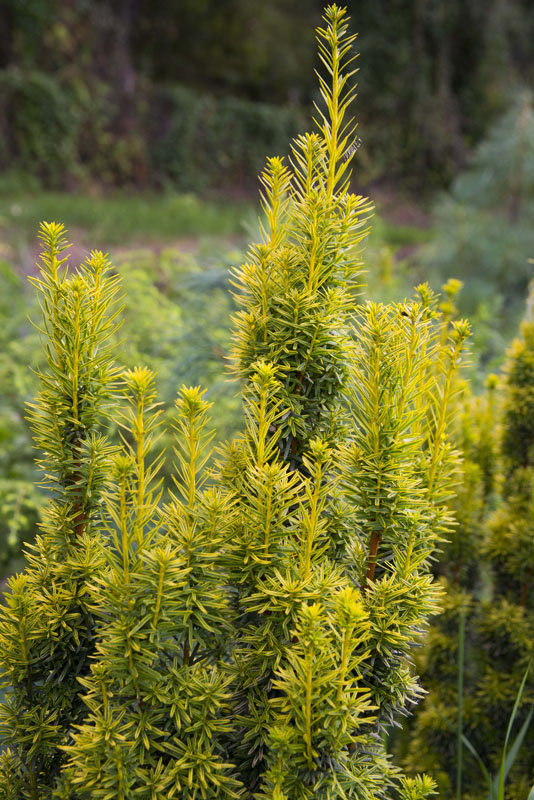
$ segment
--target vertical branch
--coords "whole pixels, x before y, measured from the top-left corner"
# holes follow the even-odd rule
[[[126,473],[130,466],[135,470],[135,478],[131,484],[132,508],[128,514],[127,526],[128,548],[135,542],[139,553],[145,539],[145,528],[155,508],[153,497],[154,488],[152,483],[161,463],[161,456],[147,465],[147,456],[162,434],[156,432],[159,425],[161,413],[160,404],[154,402],[156,397],[155,384],[155,373],[145,367],[137,367],[123,372],[123,379],[127,392],[126,396],[127,407],[119,416],[124,451],[127,455],[124,459],[117,462],[117,467]]]
[[[82,447],[84,436],[79,414],[79,376],[81,341],[82,334],[81,327],[81,307],[82,301],[81,288],[76,282],[73,294],[73,302],[74,306],[72,319],[73,325],[72,352],[70,360],[71,366],[72,408],[72,425],[73,429],[72,452],[73,471],[71,481],[74,496],[73,511],[73,521],[75,534],[79,539],[83,534],[85,529],[86,517],[82,494],[82,476],[81,472],[82,460]]]
[[[120,479],[119,488],[119,503],[120,525],[121,547],[123,567],[123,571],[125,584],[129,583],[130,540],[127,521],[126,481],[126,475],[123,473]]]
[[[145,424],[144,417],[146,398],[145,393],[139,393],[137,399],[137,412],[135,428],[136,450],[137,482],[137,498],[136,521],[136,537],[138,544],[141,544],[144,522],[145,488]]]
[[[306,535],[305,550],[304,573],[304,579],[308,578],[310,573],[312,552],[317,527],[319,499],[320,495],[322,479],[322,466],[320,463],[316,465],[315,473],[313,477],[314,481],[314,486],[309,505],[309,515],[306,521]]]
[[[374,531],[371,534],[368,554],[366,575],[365,578],[365,582],[362,588],[365,592],[368,583],[374,581],[374,578],[377,560],[379,546],[381,541],[381,536],[378,532]]]
[[[337,696],[337,702],[341,703],[344,686],[346,678],[349,659],[352,649],[352,637],[354,626],[350,624],[347,624],[343,636],[341,657],[340,670],[339,669],[340,675]]]
[[[178,420],[173,426],[178,438],[174,451],[177,458],[178,478],[174,479],[187,506],[189,513],[193,511],[198,492],[205,483],[206,476],[203,472],[205,466],[211,456],[211,450],[210,446],[214,436],[214,432],[206,429],[209,420],[208,411],[212,405],[203,398],[205,391],[197,387],[188,387],[182,386],[179,391],[176,406],[178,413]]]
[[[331,37],[332,41],[331,58],[331,93],[330,120],[330,128],[327,143],[329,154],[328,174],[327,183],[327,197],[331,198],[335,189],[338,155],[339,111],[339,69],[340,63],[338,37],[338,21],[334,20],[332,26]]]
[[[305,490],[304,501],[304,512],[302,518],[305,536],[304,545],[304,553],[303,576],[305,580],[310,576],[312,568],[312,559],[314,547],[320,527],[321,516],[325,502],[325,478],[328,474],[328,467],[330,463],[332,452],[325,441],[316,438],[310,444],[310,456],[304,456],[303,463],[306,470],[311,476]]]
[[[313,660],[314,656],[313,645],[310,641],[308,645],[306,657],[306,677],[305,700],[305,707],[304,711],[305,717],[305,732],[304,736],[306,744],[306,754],[308,770],[312,772],[314,767],[313,760],[312,746],[311,725],[313,678]]]
[[[452,381],[457,369],[458,360],[470,331],[468,323],[464,322],[454,323],[453,332],[453,346],[448,358],[448,363],[438,409],[437,421],[431,445],[431,458],[428,472],[427,485],[429,497],[433,497],[436,473],[445,442],[445,432],[448,406],[451,394]]]
[[[380,408],[380,390],[382,379],[381,365],[385,342],[385,330],[381,327],[384,320],[380,315],[376,306],[370,304],[369,308],[370,326],[370,351],[369,355],[370,367],[370,373],[368,387],[370,405],[369,430],[369,435],[372,441],[371,448],[373,452],[373,462],[375,466],[375,479],[376,483],[374,491],[376,512],[380,512],[380,501],[382,481],[381,449]],[[368,583],[374,581],[375,572],[379,547],[382,537],[378,530],[373,530],[370,537],[365,578],[363,582],[362,591],[366,591]]]
[[[69,506],[72,531],[78,539],[84,532],[102,485],[108,451],[103,439],[95,436],[97,425],[104,417],[103,404],[113,391],[115,377],[109,340],[117,329],[116,317],[118,312],[113,308],[118,287],[117,280],[106,276],[110,266],[101,253],[92,253],[88,261],[81,265],[77,273],[70,278],[65,267],[67,243],[63,237],[64,227],[55,223],[43,223],[39,234],[44,247],[41,257],[40,276],[29,279],[42,296],[43,325],[39,330],[47,340],[48,371],[39,374],[42,387],[36,402],[29,405],[35,444],[45,455],[37,462],[46,474],[42,484],[53,490],[61,501]],[[93,352],[97,341],[99,346],[98,359]]]

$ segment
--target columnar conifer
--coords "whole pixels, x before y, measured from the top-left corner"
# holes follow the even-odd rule
[[[85,707],[79,696],[79,678],[86,676],[95,644],[95,623],[88,599],[88,586],[103,567],[102,554],[95,535],[101,511],[102,493],[110,462],[111,449],[101,430],[116,381],[109,341],[117,326],[114,305],[118,285],[103,254],[94,251],[75,274],[69,274],[66,265],[66,244],[62,225],[42,224],[40,235],[43,246],[39,276],[32,280],[40,295],[43,319],[40,328],[47,357],[47,368],[39,376],[42,388],[30,409],[30,420],[43,474],[43,484],[52,492],[40,534],[27,552],[28,565],[25,572],[10,579],[0,618],[0,657],[5,695],[0,708],[0,735],[10,746],[3,756],[1,790],[5,797],[47,797],[64,760],[59,747],[66,743],[69,730],[83,719]]]
[[[437,542],[450,521],[447,508],[454,455],[446,439],[447,409],[453,390],[453,378],[469,327],[463,322],[449,328],[427,286],[420,287],[417,301],[396,307],[358,306],[353,290],[361,270],[356,247],[365,232],[369,203],[348,193],[348,162],[343,158],[354,132],[344,118],[353,91],[348,88],[353,37],[348,35],[344,12],[332,6],[326,13],[327,28],[318,32],[320,54],[329,79],[320,82],[327,113],[319,116],[317,133],[296,140],[289,169],[278,159],[271,159],[263,176],[265,224],[261,243],[251,248],[249,261],[235,274],[243,308],[236,317],[234,363],[250,397],[253,423],[244,439],[230,450],[225,475],[233,484],[239,474],[240,518],[228,567],[238,591],[235,600],[240,632],[235,650],[238,722],[241,726],[234,753],[246,785],[266,796],[307,797],[321,791],[328,797],[385,791],[391,769],[376,737],[419,693],[407,655],[426,616],[434,609],[437,597],[429,567]],[[338,627],[335,601],[351,588],[368,632],[352,642],[353,668],[346,673],[347,687],[334,701],[335,683],[313,679],[314,644],[303,648],[302,636],[319,638],[327,648],[327,630],[336,631],[330,647],[361,630],[354,620],[348,629]],[[325,740],[319,710],[336,703],[344,737]],[[279,698],[298,691],[305,700],[302,712]],[[343,655],[335,651],[329,658],[343,664]],[[357,698],[359,725],[351,716]],[[372,701],[375,719],[369,720],[368,701]],[[306,608],[314,606],[313,626]]]

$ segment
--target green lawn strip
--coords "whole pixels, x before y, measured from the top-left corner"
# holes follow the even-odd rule
[[[30,240],[40,220],[61,220],[68,229],[81,229],[95,245],[122,243],[133,241],[167,241],[181,237],[212,236],[232,236],[241,233],[243,219],[249,212],[249,208],[245,203],[203,201],[191,194],[117,194],[101,197],[45,191],[32,193],[11,194],[0,194],[0,234],[12,242],[12,238]]]

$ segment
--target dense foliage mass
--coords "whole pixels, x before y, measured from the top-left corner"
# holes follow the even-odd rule
[[[446,180],[503,102],[503,90],[529,79],[528,37],[533,13],[520,2],[393,4],[387,16],[376,3],[358,3],[356,19],[365,56],[363,92],[371,141],[362,149],[347,110],[355,92],[351,36],[345,11],[331,5],[319,30],[319,93],[300,75],[303,63],[312,71],[311,38],[299,26],[318,12],[307,0],[298,0],[299,31],[284,4],[180,2],[179,23],[167,24],[172,3],[153,2],[150,17],[135,3],[6,0],[0,7],[0,163],[31,171],[48,185],[81,185],[96,171],[102,184],[172,185],[197,191],[231,180],[244,187],[267,151],[282,152],[301,123],[301,106],[316,98],[316,132],[294,138],[289,161],[273,155],[260,175],[262,212],[256,240],[237,269],[238,254],[194,256],[185,248],[121,252],[114,265],[97,250],[72,269],[62,224],[43,223],[39,269],[30,279],[42,312],[42,322],[27,325],[39,312],[14,268],[0,260],[0,570],[10,575],[0,616],[0,797],[12,800],[162,800],[173,797],[189,800],[371,800],[377,797],[421,800],[438,790],[444,798],[525,800],[533,783],[533,704],[534,334],[531,293],[520,332],[508,351],[502,378],[490,374],[477,397],[462,372],[468,327],[457,307],[475,316],[474,373],[479,380],[515,325],[531,273],[534,154],[532,94],[518,92],[435,207],[436,231],[396,229],[396,246],[429,243],[403,261],[384,242],[380,219],[369,238],[370,202],[350,192],[352,159],[363,154],[363,181],[382,172],[381,158],[401,157],[389,174]],[[179,216],[188,235],[199,225],[231,233],[232,210],[217,223],[193,195],[102,199],[100,236],[119,243],[126,216],[128,232],[145,216],[157,235],[174,235]],[[2,213],[28,227],[34,210],[10,201]],[[412,272],[446,282],[439,297],[424,282],[412,290]],[[222,370],[229,357],[240,398]],[[367,287],[363,287],[362,243],[367,244]],[[81,219],[95,211],[78,196]],[[35,466],[25,414],[39,455]],[[256,30],[255,48],[247,46],[250,25]],[[66,196],[45,195],[63,209]]]
[[[362,270],[357,247],[366,234],[370,203],[348,192],[354,125],[350,120],[352,44],[344,11],[331,5],[318,32],[319,54],[325,70],[316,132],[295,139],[290,167],[272,157],[262,177],[264,217],[259,239],[234,275],[240,309],[234,317],[233,365],[242,383],[244,431],[219,452],[216,469],[205,472],[212,435],[208,429],[208,406],[200,389],[181,387],[176,408],[174,491],[162,498],[161,410],[150,368],[118,370],[110,360],[118,313],[115,301],[119,280],[102,254],[94,251],[74,274],[66,268],[62,225],[44,223],[42,266],[34,283],[40,295],[45,362],[39,372],[41,390],[29,410],[45,482],[51,491],[42,527],[24,572],[10,580],[0,619],[0,658],[5,696],[0,706],[0,727],[6,748],[0,757],[1,797],[34,800],[49,798],[259,798],[283,800],[374,798],[395,792],[404,799],[419,800],[435,791],[431,777],[405,778],[389,760],[385,735],[421,696],[410,653],[441,594],[430,572],[438,544],[451,525],[449,506],[457,455],[449,438],[449,412],[469,325],[453,321],[424,283],[413,300],[398,304],[358,303],[354,290]],[[121,430],[118,446],[109,439],[110,422]]]
[[[0,120],[0,168],[22,168],[51,185],[76,184],[91,176],[108,185],[174,185],[182,189],[207,184],[215,188],[223,177],[250,184],[257,172],[265,150],[279,154],[286,152],[287,133],[295,133],[299,107],[309,107],[315,98],[313,28],[319,20],[320,6],[313,0],[300,0],[289,5],[281,0],[231,0],[227,2],[186,0],[154,0],[150,3],[73,0],[3,0],[0,9],[0,104],[5,111]],[[489,119],[504,110],[515,88],[533,83],[532,47],[534,12],[528,0],[437,0],[431,4],[418,1],[388,3],[387,13],[377,0],[354,0],[349,4],[360,39],[366,158],[361,160],[367,177],[399,177],[412,183],[443,183],[453,176],[473,142],[483,136]]]
[[[483,766],[493,777],[497,774],[511,717],[514,722],[506,797],[525,798],[534,781],[532,755],[532,697],[534,681],[528,668],[533,656],[532,527],[533,502],[532,459],[534,442],[533,413],[534,362],[533,324],[530,315],[521,325],[520,334],[509,348],[502,381],[490,374],[484,395],[465,398],[457,436],[464,455],[454,507],[458,524],[440,564],[440,572],[447,594],[444,611],[433,625],[419,661],[423,679],[431,693],[398,745],[411,769],[432,769],[444,798],[463,790],[467,797],[487,798],[488,790]],[[459,711],[462,731],[469,741],[469,748],[457,742]],[[516,713],[512,714],[520,686],[526,675],[526,683]]]

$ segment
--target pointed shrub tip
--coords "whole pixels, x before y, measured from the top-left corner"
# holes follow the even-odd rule
[[[446,293],[447,297],[451,300],[460,292],[463,286],[463,282],[455,278],[451,278],[442,286],[442,290]]]
[[[200,387],[201,386],[189,387],[184,385],[179,389],[176,401],[176,406],[179,412],[186,416],[196,415],[207,411],[213,404],[203,398],[207,390]]]
[[[498,387],[499,383],[499,378],[495,373],[491,373],[487,376],[485,384],[486,388],[490,391],[494,391]]]
[[[122,376],[127,388],[136,396],[145,396],[149,394],[155,397],[155,381],[156,373],[147,367],[138,366],[132,369],[128,369],[123,372]]]

